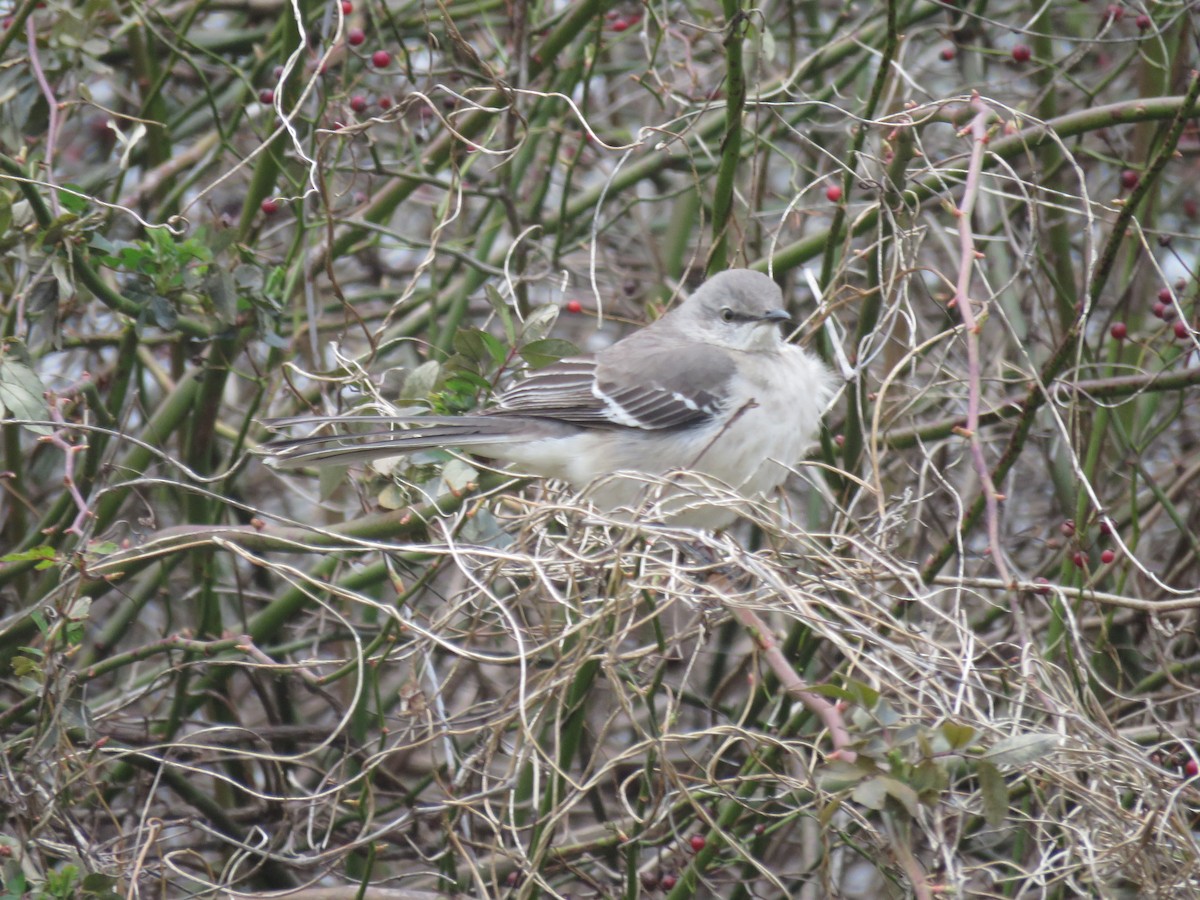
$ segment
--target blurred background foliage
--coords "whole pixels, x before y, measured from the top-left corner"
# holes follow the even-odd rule
[[[0,869],[5,896],[175,896],[305,889],[313,896],[472,897],[1190,896],[1197,886],[1197,609],[1200,605],[1197,8],[1193,2],[698,2],[306,0],[20,3],[0,5]],[[269,439],[261,418],[424,404],[449,412],[474,408],[522,367],[602,345],[659,313],[707,274],[737,264],[769,269],[795,304],[799,336],[845,378],[822,441],[774,511],[745,504],[746,523],[724,536],[624,527],[551,486],[530,485],[445,453],[390,469],[276,473],[250,452]],[[837,754],[774,661],[841,703],[856,754]]]

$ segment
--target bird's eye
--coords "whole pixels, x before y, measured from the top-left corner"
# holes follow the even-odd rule
[[[722,309],[720,314],[723,321],[728,322],[732,322],[735,317],[734,311],[730,308],[727,307]]]

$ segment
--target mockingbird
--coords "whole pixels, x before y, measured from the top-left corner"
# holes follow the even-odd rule
[[[697,474],[667,483],[659,512],[673,524],[717,530],[736,519],[736,510],[702,490],[705,477],[718,480],[751,498],[778,487],[818,433],[820,418],[834,391],[834,377],[818,359],[783,339],[780,326],[789,319],[780,289],[769,276],[750,270],[729,270],[712,277],[675,310],[593,355],[570,357],[529,373],[499,396],[494,407],[471,415],[298,417],[268,421],[272,427],[305,423],[387,427],[367,433],[315,435],[268,444],[274,465],[292,467],[318,463],[353,463],[437,447],[461,448],[484,457],[512,463],[520,472],[565,480],[578,490],[592,485],[591,500],[605,509],[634,506],[649,492],[648,484],[677,469]]]

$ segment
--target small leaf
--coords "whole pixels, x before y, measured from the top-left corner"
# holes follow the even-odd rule
[[[889,794],[881,776],[877,776],[861,782],[854,789],[851,795],[853,800],[859,804],[873,810],[882,810]]]
[[[237,319],[237,294],[233,275],[223,269],[215,268],[204,278],[203,289],[208,295],[211,301],[214,313],[219,321],[225,324],[231,324]]]
[[[571,342],[560,339],[542,339],[521,346],[518,353],[533,369],[541,368],[556,362],[564,357],[578,355],[578,350]]]
[[[393,482],[386,485],[377,496],[376,501],[382,508],[390,511],[403,508],[411,504],[412,498],[411,493],[400,485]]]
[[[476,328],[462,328],[454,335],[453,344],[455,351],[459,354],[470,364],[480,371],[490,368],[493,363],[493,355],[487,344],[487,339],[491,337],[481,330]]]
[[[59,201],[62,207],[69,212],[78,215],[87,209],[89,200],[82,188],[77,185],[68,183],[60,186],[58,192]]]
[[[1007,817],[1009,804],[1007,786],[1004,779],[997,768],[989,762],[981,761],[978,766],[978,773],[984,817],[986,822],[993,827],[997,827],[1003,823]]]
[[[176,311],[168,299],[155,293],[149,299],[147,309],[154,324],[166,332],[174,329],[179,318]]]
[[[44,562],[48,561],[52,562],[55,557],[55,551],[53,547],[41,545],[24,551],[19,551],[13,552],[0,556],[0,563],[32,561],[36,560]]]
[[[496,287],[490,284],[485,284],[485,294],[490,304],[495,311],[502,324],[509,345],[516,343],[516,330],[511,309],[508,303]]]
[[[920,801],[917,792],[910,786],[896,779],[886,776],[880,776],[878,780],[882,783],[886,793],[901,804],[910,816],[915,817],[919,814]]]
[[[429,360],[410,371],[404,381],[399,399],[405,401],[426,399],[433,390],[439,377],[441,368],[440,364],[434,360]]]
[[[973,739],[976,733],[975,729],[968,725],[947,721],[940,726],[941,733],[952,749],[961,749],[967,746]]]
[[[981,759],[985,760],[996,766],[1018,766],[1026,764],[1042,757],[1057,749],[1061,742],[1060,736],[1052,733],[1029,733],[1016,735],[999,741],[981,755]]]
[[[553,326],[559,314],[559,309],[557,305],[548,304],[535,308],[528,316],[521,331],[519,343],[524,344],[539,341],[547,335]]]
[[[458,494],[476,482],[479,474],[477,470],[464,460],[453,457],[445,466],[442,471],[442,479],[447,488],[453,493]]]
[[[870,774],[876,771],[869,761],[863,761],[852,763],[839,759],[834,759],[823,766],[816,772],[816,780],[823,790],[834,792],[843,790],[860,782]]]
[[[25,355],[23,345],[11,343],[0,355],[0,414],[19,419],[44,420],[49,417],[49,409],[44,396],[44,388],[33,369],[20,356]],[[25,425],[27,429],[38,434],[50,434],[52,429],[45,425]]]

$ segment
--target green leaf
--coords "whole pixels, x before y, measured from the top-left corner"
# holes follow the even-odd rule
[[[547,335],[553,326],[559,314],[559,306],[551,304],[547,304],[534,309],[526,319],[520,333],[520,339],[516,342],[523,344],[539,341]]]
[[[917,792],[910,786],[896,779],[886,776],[880,776],[878,780],[882,783],[883,788],[890,797],[899,802],[910,816],[915,817],[919,814],[920,801]]]
[[[77,215],[83,213],[89,205],[89,200],[85,192],[80,186],[68,183],[60,186],[58,190],[58,196],[60,204],[67,211]]]
[[[486,297],[500,320],[506,337],[509,344],[515,344],[517,334],[511,310],[507,302],[496,287],[487,283],[484,288]]]
[[[41,545],[24,551],[16,551],[0,556],[0,563],[13,562],[39,561],[52,563],[55,558],[56,552],[52,546]]]
[[[406,401],[422,399],[426,399],[436,386],[441,369],[440,364],[434,360],[429,360],[407,373],[401,390],[399,400]]]
[[[978,765],[978,770],[984,818],[989,825],[997,827],[1004,822],[1008,814],[1009,803],[1007,786],[997,767],[988,762],[982,761]]]
[[[860,782],[854,789],[851,795],[853,800],[866,808],[874,810],[882,810],[889,794],[882,776],[877,776]]]
[[[23,344],[11,342],[0,347],[0,415],[20,419],[44,420],[49,418],[49,408],[44,396],[44,388],[30,364],[25,361],[27,357]],[[38,434],[49,435],[53,430],[47,425],[24,425],[29,430]]]
[[[218,320],[224,324],[232,324],[237,318],[237,295],[234,277],[231,273],[219,268],[215,268],[205,276],[203,288],[210,298],[213,310]]]
[[[569,341],[558,339],[541,339],[524,345],[519,348],[519,354],[533,369],[542,368],[568,356],[578,355],[579,350]]]
[[[486,371],[503,360],[505,354],[499,342],[493,337],[477,328],[462,328],[454,335],[453,342],[454,350],[479,371]],[[495,346],[501,348],[501,359],[497,362],[494,351]]]
[[[947,721],[940,726],[941,733],[952,749],[961,749],[967,746],[974,739],[976,732],[974,728],[968,725]]]

